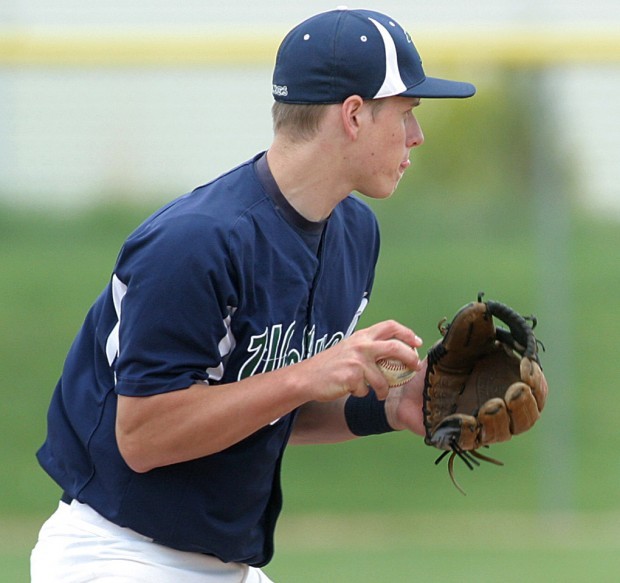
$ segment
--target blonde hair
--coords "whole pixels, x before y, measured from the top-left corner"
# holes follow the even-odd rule
[[[317,133],[328,106],[324,104],[291,104],[279,102],[274,102],[272,109],[272,114],[273,130],[275,134],[282,132],[286,134],[294,142],[311,140]]]
[[[294,142],[309,141],[317,134],[321,122],[329,105],[327,104],[292,104],[279,102],[275,101],[272,107],[272,121],[274,134],[285,133],[290,140]],[[381,99],[365,100],[370,105],[373,118],[385,101]]]

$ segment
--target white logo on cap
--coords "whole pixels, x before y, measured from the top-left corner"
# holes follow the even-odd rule
[[[383,84],[377,93],[373,98],[379,98],[397,95],[404,92],[407,88],[402,79],[399,71],[396,47],[393,38],[384,26],[372,18],[368,18],[378,30],[384,43],[386,62],[386,75]]]
[[[274,84],[272,86],[272,94],[275,96],[288,96],[288,88],[286,85],[282,86]]]

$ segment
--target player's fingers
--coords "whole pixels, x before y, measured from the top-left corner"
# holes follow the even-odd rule
[[[417,335],[414,331],[394,320],[387,320],[378,323],[366,329],[374,340],[388,340],[397,339],[409,346],[414,348],[418,348],[422,346],[423,342],[422,338]]]
[[[366,396],[373,388],[367,383],[361,383],[363,384],[358,384],[348,387],[348,391],[352,396],[361,398]]]
[[[389,389],[389,384],[386,378],[376,364],[374,366],[368,368],[365,372],[365,384],[369,389],[374,391],[379,400],[383,400],[388,397]]]
[[[388,396],[389,392],[389,388],[379,388],[371,387],[371,388],[375,393],[377,397],[377,399],[381,401],[385,400]]]
[[[393,338],[383,342],[380,349],[381,353],[376,359],[394,359],[400,361],[410,370],[419,370],[421,366],[421,360],[416,346],[409,345],[397,338]]]

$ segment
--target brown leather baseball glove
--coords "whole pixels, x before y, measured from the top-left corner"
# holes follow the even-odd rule
[[[512,436],[529,430],[539,418],[545,404],[548,389],[538,355],[538,343],[533,332],[536,322],[534,317],[525,318],[504,304],[492,301],[482,302],[482,292],[476,302],[469,303],[458,311],[451,323],[440,322],[440,330],[443,338],[429,350],[424,392],[424,417],[426,432],[425,443],[446,451],[436,460],[436,464],[451,452],[448,464],[449,474],[456,487],[464,494],[454,477],[453,466],[456,455],[471,469],[482,460],[502,465],[499,461],[481,454],[476,450],[494,443],[510,440]],[[507,329],[495,327],[494,317],[506,325]]]

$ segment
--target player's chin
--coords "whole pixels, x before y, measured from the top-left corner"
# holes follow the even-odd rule
[[[396,191],[401,179],[403,175],[402,173],[397,176],[397,177],[386,189],[384,195],[378,198],[382,198],[386,199],[391,197],[395,192]]]
[[[360,190],[359,192],[364,195],[372,199],[381,200],[390,198],[397,188],[395,184],[394,187],[390,189],[382,189],[366,190],[364,191]]]
[[[409,163],[405,164],[401,164],[396,174],[395,180],[393,184],[392,189],[388,197],[392,195],[396,190],[408,167],[409,167]]]
[[[368,184],[365,188],[357,188],[358,192],[370,198],[380,200],[390,198],[394,194],[403,175],[403,172],[398,171],[393,174],[388,176],[384,176],[382,180],[376,181],[372,184]]]

